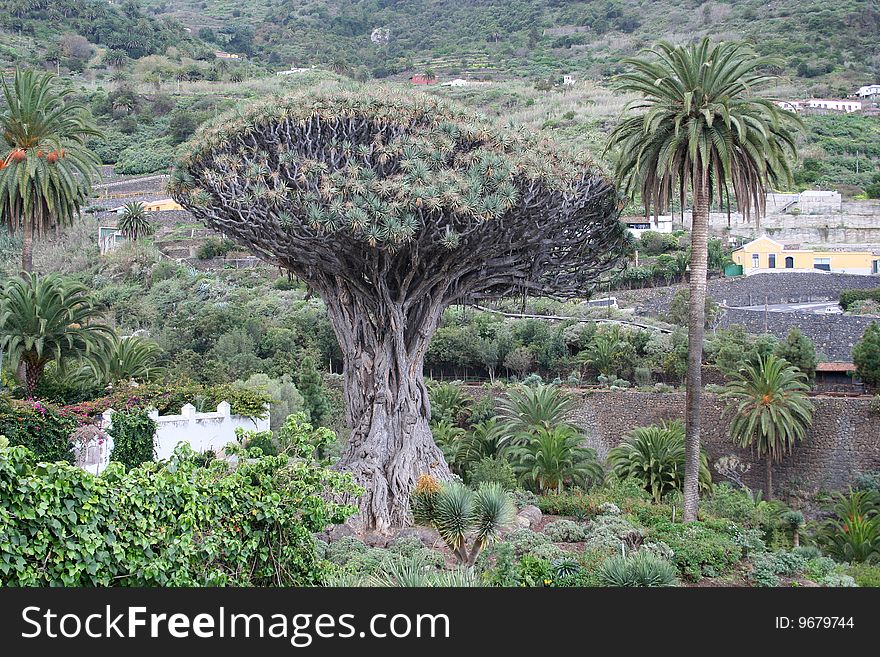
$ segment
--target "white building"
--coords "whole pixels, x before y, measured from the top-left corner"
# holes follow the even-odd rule
[[[803,102],[807,109],[850,113],[862,111],[862,102],[854,100],[828,99],[809,99]]]
[[[441,86],[446,87],[463,87],[468,86],[472,83],[470,81],[465,79],[458,78],[441,83]]]
[[[622,219],[631,234],[636,238],[640,238],[643,233],[650,231],[666,234],[671,234],[673,231],[673,223],[671,215],[661,215],[658,217],[627,217]]]
[[[276,75],[285,76],[299,74],[307,72],[311,69],[307,68],[292,68],[290,69],[284,70],[276,72]]]
[[[563,85],[566,86],[572,86],[575,84],[576,80],[574,76],[570,75],[564,75],[563,78]]]
[[[861,98],[874,98],[880,96],[880,84],[874,84],[870,85],[862,86],[856,93],[857,96]]]

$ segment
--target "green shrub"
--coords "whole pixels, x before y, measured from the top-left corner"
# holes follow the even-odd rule
[[[0,396],[0,435],[5,435],[12,446],[20,445],[29,449],[38,460],[50,462],[60,461],[73,462],[72,442],[69,437],[79,424],[75,418],[67,414],[62,414],[52,406],[38,401],[19,401]]]
[[[33,454],[23,447],[0,449],[0,550],[0,575],[8,586],[302,586],[319,584],[327,570],[318,559],[313,534],[330,524],[342,522],[357,509],[327,501],[332,494],[361,494],[348,475],[331,471],[312,459],[313,446],[295,439],[297,425],[285,426],[289,442],[298,445],[293,458],[271,457],[243,461],[232,471],[225,462],[215,461],[208,468],[200,467],[186,443],[178,446],[169,462],[149,463],[125,472],[120,464],[112,464],[98,477],[65,463],[37,464]]]
[[[880,565],[874,565],[862,563],[851,564],[848,570],[848,574],[853,577],[854,580],[859,587],[880,587]]]
[[[555,543],[574,543],[586,540],[587,536],[586,528],[582,525],[569,520],[562,519],[548,523],[543,527],[542,531],[549,539]]]
[[[616,515],[598,515],[587,526],[585,546],[588,551],[611,553],[619,552],[622,545],[636,546],[641,543],[644,537],[642,532],[626,519]]]
[[[742,556],[742,550],[729,534],[711,528],[709,523],[695,522],[686,524],[663,522],[650,529],[649,539],[660,541],[669,546],[674,552],[673,561],[683,577],[695,582],[702,577],[717,577],[727,574]]]
[[[523,528],[517,528],[505,535],[504,542],[512,546],[515,557],[520,557],[533,551],[539,546],[547,544],[551,542],[550,538],[542,533],[535,532],[529,529]]]
[[[473,487],[477,487],[485,483],[498,483],[504,490],[511,491],[517,487],[517,480],[512,465],[502,458],[492,457],[484,457],[470,466],[466,473],[466,482]]]
[[[719,518],[725,518],[737,523],[750,525],[754,522],[755,503],[748,491],[741,488],[736,488],[725,482],[715,486],[711,497],[701,500],[701,510],[707,514]]]
[[[555,571],[550,560],[537,557],[527,554],[521,559],[517,568],[517,575],[518,585],[522,587],[547,587],[552,586],[555,578]]]
[[[136,468],[145,462],[153,461],[155,457],[155,436],[157,424],[144,409],[131,409],[133,410],[115,412],[111,419],[112,426],[108,429],[108,433],[113,439],[113,447],[110,457],[111,461],[115,461],[124,465],[126,469]]]
[[[839,296],[839,304],[844,311],[848,311],[853,303],[857,301],[870,300],[880,302],[880,287],[868,289],[852,289],[842,291]]]
[[[675,567],[667,561],[647,552],[640,551],[629,556],[617,555],[608,558],[602,565],[599,570],[598,576],[603,585],[614,587],[662,587],[675,586],[677,582]]]
[[[574,492],[552,493],[539,496],[536,504],[543,514],[574,517],[581,520],[591,517],[598,512],[593,498],[579,491]]]
[[[217,257],[223,257],[235,249],[235,243],[227,238],[211,237],[198,247],[196,254],[197,258],[201,260],[205,260]]]

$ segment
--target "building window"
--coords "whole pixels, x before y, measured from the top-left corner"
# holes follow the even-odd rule
[[[815,257],[814,260],[814,268],[820,270],[827,271],[831,271],[831,257]]]
[[[760,264],[760,255],[758,254],[752,254],[752,268],[759,268]]]
[[[785,258],[785,268],[790,269],[794,268],[794,258],[791,256],[789,256]]]
[[[773,270],[776,266],[776,254],[769,254],[768,257],[768,267]]]
[[[873,260],[872,263],[872,274],[876,274],[880,273],[880,260]]]

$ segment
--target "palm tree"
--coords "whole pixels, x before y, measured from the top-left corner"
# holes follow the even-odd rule
[[[144,204],[138,201],[125,203],[124,209],[118,223],[118,228],[126,239],[136,241],[142,238],[150,235],[154,232],[154,228],[148,218]]]
[[[636,94],[640,97],[627,105],[626,111],[636,110],[621,120],[610,137],[608,148],[617,151],[616,174],[626,195],[632,198],[640,194],[646,214],[665,212],[676,193],[683,207],[690,192],[693,205],[691,242],[688,368],[686,386],[686,469],[684,487],[684,521],[696,520],[699,499],[698,480],[700,456],[700,400],[707,266],[709,202],[729,203],[731,188],[740,212],[758,217],[765,211],[766,187],[789,183],[792,175],[787,155],[795,152],[793,130],[802,124],[796,116],[779,108],[773,101],[752,94],[773,78],[764,72],[776,60],[757,56],[745,45],[737,43],[712,44],[708,38],[689,46],[675,46],[664,42],[650,50],[651,59],[631,58],[624,60],[632,69],[616,77],[618,90]]]
[[[114,334],[109,341],[107,351],[96,355],[89,362],[89,367],[94,377],[99,379],[106,383],[113,384],[119,381],[129,381],[148,382],[156,379],[164,370],[157,364],[161,350],[156,343],[136,336],[126,337],[119,337]]]
[[[567,483],[585,488],[602,479],[603,471],[593,449],[581,446],[584,437],[571,426],[561,425],[550,428],[540,427],[524,443],[513,446],[510,450],[514,470],[521,479],[532,481],[538,493],[554,491],[560,494]]]
[[[53,226],[56,230],[72,222],[90,192],[92,181],[99,173],[99,158],[86,146],[88,138],[100,135],[83,105],[69,100],[72,89],[59,89],[52,74],[18,69],[11,85],[3,79],[2,88],[5,104],[0,110],[0,216],[4,218],[10,232],[23,231],[22,270],[29,273],[33,269],[32,254],[34,236],[43,236]]]
[[[509,391],[507,397],[499,401],[499,417],[504,424],[504,429],[507,435],[518,440],[525,439],[540,429],[548,429],[565,424],[566,418],[576,405],[576,399],[557,386],[549,385],[539,385],[534,387],[520,386]]]
[[[507,436],[503,425],[499,423],[497,418],[493,417],[473,425],[470,430],[460,438],[456,451],[452,460],[459,471],[466,471],[468,466],[484,458],[491,458],[498,457],[507,443]]]
[[[654,425],[634,428],[620,445],[610,450],[608,456],[608,463],[613,473],[620,479],[632,478],[642,483],[643,487],[651,494],[654,501],[659,504],[667,493],[674,490],[681,491],[683,486],[686,458],[684,425],[678,420]],[[701,452],[700,459],[699,486],[704,490],[711,490],[712,482],[706,454]]]
[[[66,280],[54,274],[41,277],[34,274],[24,274],[23,278],[9,279],[0,293],[0,345],[14,367],[23,364],[27,396],[33,396],[46,365],[54,360],[60,367],[70,360],[87,359],[108,350],[111,331],[107,326],[93,322],[100,317],[99,310],[87,294],[87,288],[80,284]]]
[[[813,405],[807,396],[809,388],[806,375],[783,359],[771,355],[758,357],[757,362],[748,364],[728,383],[722,396],[730,401],[726,410],[733,413],[730,429],[734,441],[742,447],[751,447],[764,457],[766,462],[767,498],[772,498],[772,463],[779,460],[792,449],[796,441],[805,439],[807,428],[811,425]]]
[[[604,334],[597,335],[588,349],[578,354],[577,361],[587,365],[601,375],[608,376],[617,376],[620,372],[621,359],[626,353],[629,345],[625,340],[621,339],[619,331],[611,331]]]

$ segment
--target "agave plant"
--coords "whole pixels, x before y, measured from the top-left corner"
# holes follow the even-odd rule
[[[147,213],[143,203],[138,201],[125,203],[122,214],[118,222],[118,228],[124,237],[129,240],[135,241],[148,236],[154,232],[154,227],[147,217]]]
[[[531,482],[539,493],[554,491],[560,494],[566,485],[575,485],[586,488],[602,479],[603,471],[592,448],[582,447],[583,436],[575,429],[566,425],[559,425],[551,428],[540,427],[522,443],[514,446],[510,449],[510,455],[514,466],[514,470],[522,480]]]
[[[832,510],[832,517],[824,523],[817,537],[818,541],[826,552],[840,561],[859,562],[872,562],[880,560],[880,496],[874,491],[856,491],[850,490],[848,494],[837,493]]]
[[[669,491],[682,491],[685,466],[685,427],[679,420],[633,429],[623,443],[609,451],[608,462],[613,473],[620,479],[632,478],[638,480],[658,504]],[[711,491],[712,481],[705,452],[701,452],[699,478],[700,488]]]
[[[472,566],[480,552],[498,536],[501,531],[514,521],[516,510],[508,493],[497,483],[483,484],[476,492],[458,482],[440,484],[429,475],[421,475],[411,498],[412,517],[417,524],[434,527],[461,564]]]
[[[601,566],[598,573],[600,579],[605,586],[614,587],[665,587],[677,585],[677,572],[675,567],[667,561],[648,552],[640,551],[629,556],[619,555],[609,557]]]
[[[380,573],[374,575],[367,580],[367,585],[379,587],[434,588],[447,588],[452,587],[459,588],[479,586],[479,581],[472,567],[461,567],[451,570],[439,569],[427,561],[423,555],[417,553],[408,557],[396,559],[389,562]]]

